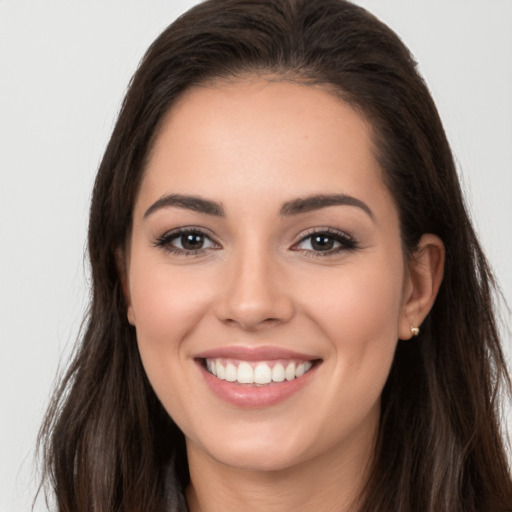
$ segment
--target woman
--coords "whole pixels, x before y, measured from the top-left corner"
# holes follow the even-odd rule
[[[437,111],[408,51],[390,30],[358,6],[339,0],[213,0],[195,7],[169,27],[151,46],[132,81],[97,177],[92,200],[89,233],[93,296],[82,343],[45,422],[47,474],[53,485],[59,510],[177,510],[204,511],[245,507],[250,510],[443,511],[503,511],[512,509],[512,486],[498,422],[497,392],[508,379],[492,309],[492,277],[465,210],[453,160]]]

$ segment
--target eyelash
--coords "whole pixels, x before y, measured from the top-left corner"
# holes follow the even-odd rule
[[[212,236],[200,228],[189,227],[187,228],[181,228],[166,233],[161,236],[155,241],[154,246],[160,248],[168,253],[175,254],[181,256],[199,256],[212,248],[217,249],[221,247],[212,237]],[[197,235],[202,236],[205,240],[209,240],[211,244],[216,247],[211,247],[187,250],[187,249],[177,247],[172,244],[172,242],[186,235]]]
[[[331,228],[314,228],[302,234],[299,240],[291,248],[291,250],[308,254],[310,256],[318,258],[326,257],[337,254],[344,251],[353,251],[358,249],[359,245],[356,239],[344,232]],[[213,237],[200,228],[190,227],[188,228],[182,228],[168,232],[159,237],[153,245],[169,253],[181,256],[199,256],[211,249],[218,250],[221,246]],[[201,236],[212,244],[212,247],[202,247],[198,249],[186,249],[174,246],[172,242],[186,235],[192,235]],[[299,248],[298,246],[314,236],[320,237],[322,236],[333,241],[333,243],[339,243],[338,247],[328,249],[323,251],[319,250]]]
[[[359,249],[359,243],[355,238],[342,231],[327,227],[325,228],[314,228],[303,233],[300,238],[299,241],[292,246],[292,250],[299,252],[307,253],[310,256],[318,258],[327,257],[338,254],[344,251],[353,251]],[[322,236],[333,241],[335,243],[339,243],[338,247],[321,251],[316,251],[312,249],[302,249],[297,247],[307,240],[312,238],[315,236],[320,237]]]

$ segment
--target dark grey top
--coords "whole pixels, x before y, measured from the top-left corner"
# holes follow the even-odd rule
[[[165,498],[167,504],[166,508],[166,512],[189,512],[184,493],[184,490],[176,475],[175,462],[173,459],[167,468],[166,475]]]

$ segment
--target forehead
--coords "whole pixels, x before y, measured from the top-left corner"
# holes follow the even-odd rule
[[[233,193],[259,192],[272,195],[276,190],[295,195],[332,192],[337,188],[336,192],[367,194],[384,187],[381,170],[375,158],[371,127],[364,117],[325,88],[293,82],[261,79],[245,79],[228,82],[219,82],[189,89],[179,100],[163,120],[150,155],[142,184],[141,195],[160,195],[171,192],[211,195],[212,191],[222,192],[222,183],[229,183],[229,190]]]

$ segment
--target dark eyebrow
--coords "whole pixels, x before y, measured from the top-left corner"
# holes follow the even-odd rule
[[[144,214],[144,219],[157,210],[166,207],[176,207],[216,216],[225,216],[224,210],[221,204],[210,200],[207,200],[197,196],[193,196],[177,194],[165,195],[159,199],[148,208]]]
[[[338,206],[342,205],[353,206],[360,208],[373,220],[375,220],[374,214],[367,204],[355,197],[343,194],[320,194],[292,200],[283,204],[280,213],[283,216],[290,216],[332,206]]]

